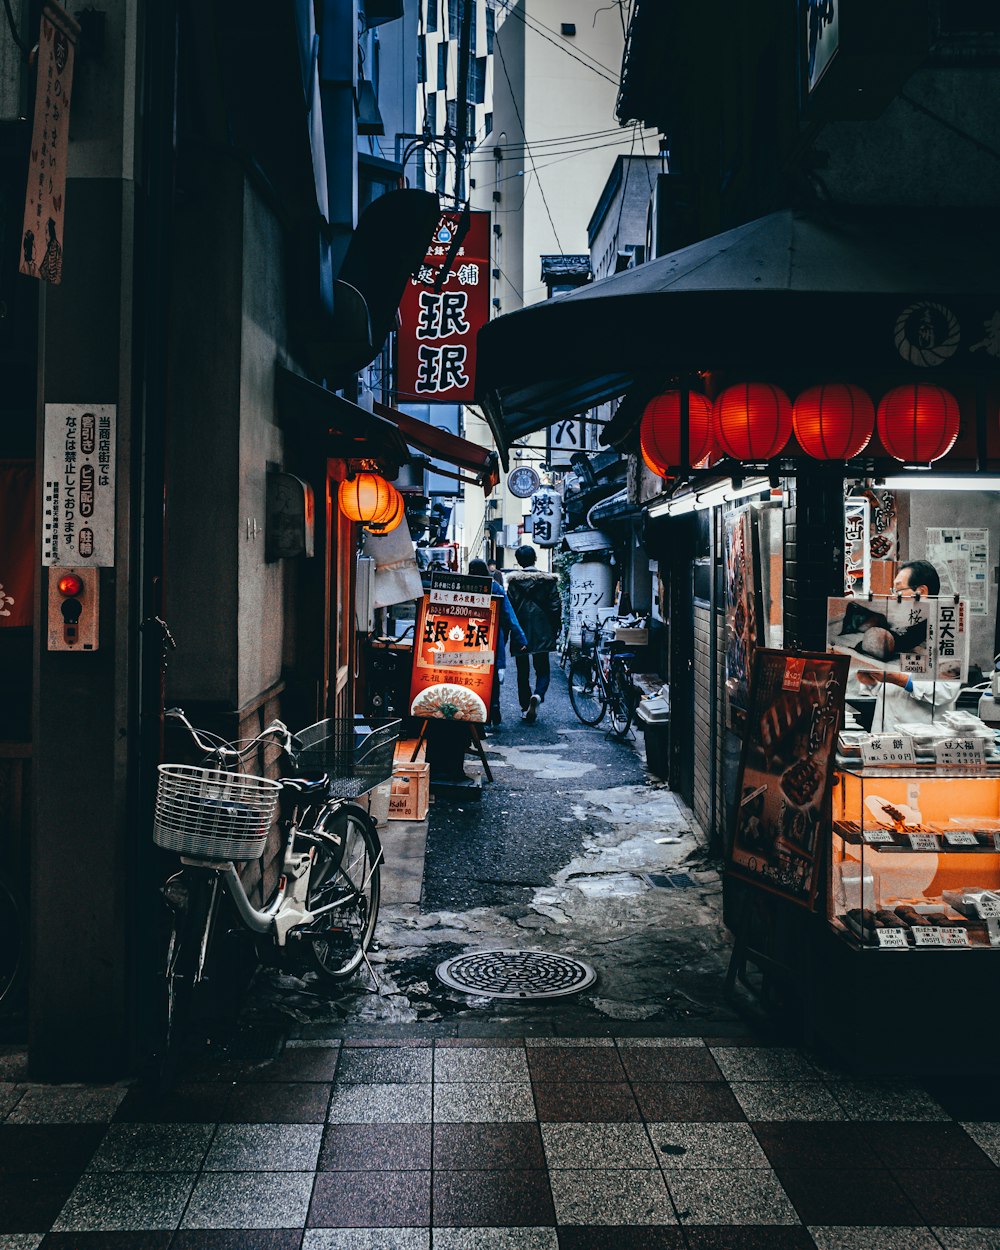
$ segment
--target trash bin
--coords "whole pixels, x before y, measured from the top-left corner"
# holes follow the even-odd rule
[[[651,698],[645,698],[639,704],[636,711],[636,725],[644,732],[647,766],[652,773],[664,780],[669,780],[670,767],[669,744],[669,726],[670,720],[669,701],[665,694],[661,693]]]

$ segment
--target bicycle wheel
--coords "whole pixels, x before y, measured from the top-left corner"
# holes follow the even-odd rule
[[[162,979],[160,1001],[160,1021],[161,1043],[156,1069],[160,1087],[169,1088],[175,1081],[184,1052],[192,1043],[192,1022],[197,991],[201,984],[211,938],[218,893],[218,879],[210,873],[181,872],[171,878],[163,888],[163,897],[171,913],[169,928],[159,972]]]
[[[310,876],[307,906],[312,913],[321,913],[309,927],[309,946],[316,969],[333,980],[346,979],[358,969],[372,940],[379,910],[382,849],[373,823],[363,808],[353,804],[342,804],[329,808],[320,816],[313,830],[315,857]]]
[[[616,737],[623,739],[627,734],[631,725],[634,709],[634,689],[628,673],[621,663],[613,665],[609,681],[608,700],[608,708],[613,732]]]
[[[591,656],[582,655],[576,657],[571,664],[569,676],[569,691],[571,704],[576,715],[584,724],[592,726],[598,724],[604,715],[606,706],[606,698],[597,672],[595,660]]]

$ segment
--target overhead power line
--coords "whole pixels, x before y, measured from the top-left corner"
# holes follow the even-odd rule
[[[545,27],[536,19],[531,19],[519,9],[511,9],[509,15],[517,18],[532,32],[602,78],[618,86],[621,80],[614,70],[593,58],[584,61],[583,57],[590,55],[585,53],[581,55],[567,47],[557,34]]]
[[[495,52],[499,57],[504,76],[511,94],[511,99],[522,135],[526,137],[526,132],[517,101],[517,97],[510,79],[499,39],[494,45]],[[540,194],[560,253],[564,252],[543,188],[530,147],[526,149],[537,179]]]

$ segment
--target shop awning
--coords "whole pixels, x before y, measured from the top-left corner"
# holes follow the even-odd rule
[[[321,442],[325,455],[330,458],[374,458],[382,462],[388,470],[393,472],[411,460],[410,450],[395,422],[365,409],[279,365],[276,378],[277,406],[283,428],[300,432]]]
[[[457,479],[464,482],[472,481],[481,486],[487,496],[499,480],[499,465],[496,453],[405,413],[376,401],[372,406],[377,415],[394,423],[409,446],[435,459],[451,464],[472,474],[471,480],[456,473]]]
[[[603,524],[637,518],[642,515],[642,509],[630,502],[627,489],[623,489],[592,506],[587,514],[587,521],[588,525],[595,528]]]
[[[951,370],[1000,372],[1000,356],[989,328],[1000,288],[1000,256],[990,215],[971,211],[874,209],[825,211],[783,210],[587,286],[496,319],[480,331],[477,347],[477,394],[505,463],[511,442],[636,388],[658,389],[679,376],[722,369],[744,377],[842,376],[847,361],[852,372],[943,376]],[[959,345],[937,338],[946,356],[933,369],[917,364],[919,323],[924,312],[936,326],[960,326]]]

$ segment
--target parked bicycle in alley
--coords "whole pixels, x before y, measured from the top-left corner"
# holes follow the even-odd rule
[[[639,697],[629,666],[633,653],[622,649],[614,641],[602,639],[602,625],[587,626],[584,622],[581,626],[581,646],[574,651],[569,670],[569,691],[571,704],[576,715],[586,725],[597,726],[607,712],[610,718],[611,731],[616,738],[624,739],[628,733]],[[588,631],[594,636],[588,644]]]
[[[295,734],[275,719],[253,739],[235,744],[194,727],[179,708],[166,711],[167,719],[185,728],[203,757],[200,765],[160,764],[154,821],[154,842],[180,855],[181,867],[161,889],[169,910],[169,933],[163,965],[161,1081],[169,1083],[175,1073],[198,996],[208,988],[212,942],[223,896],[228,896],[237,924],[255,936],[262,960],[311,968],[335,982],[348,978],[364,964],[375,979],[367,958],[378,916],[382,851],[374,820],[355,799],[390,778],[400,721],[375,726],[342,719],[325,720]],[[282,832],[281,868],[273,891],[259,909],[250,902],[238,869],[263,854],[276,817]],[[244,771],[265,745],[276,746],[288,776],[272,779]]]

